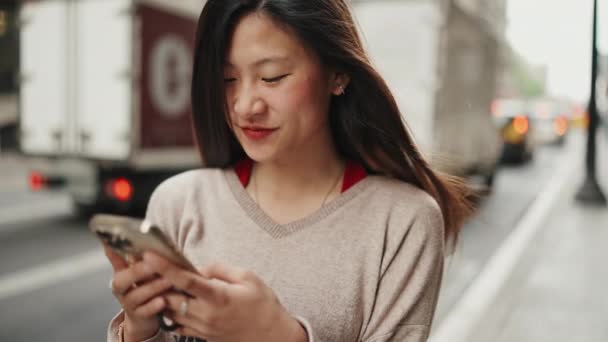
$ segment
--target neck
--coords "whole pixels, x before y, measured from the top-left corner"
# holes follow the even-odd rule
[[[329,148],[309,148],[305,151],[299,151],[283,158],[276,160],[255,163],[252,176],[256,181],[259,188],[259,192],[276,199],[292,199],[307,195],[324,197],[331,189],[332,184],[338,184],[344,171],[344,163],[332,143]],[[334,187],[340,189],[339,185]]]

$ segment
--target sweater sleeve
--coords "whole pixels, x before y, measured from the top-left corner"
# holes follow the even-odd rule
[[[124,312],[122,311],[114,317],[110,323],[108,328],[107,335],[107,342],[124,342],[123,335],[123,327],[122,323],[124,322]],[[160,330],[153,336],[146,340],[141,342],[174,342],[170,335],[164,332]]]
[[[294,318],[299,322],[306,332],[308,340],[306,341],[311,342],[324,342],[319,339],[315,334],[315,332],[310,323],[306,318],[299,316],[295,316]]]
[[[146,212],[146,219],[160,228],[174,244],[178,245],[178,238],[180,222],[184,208],[186,194],[188,189],[189,173],[184,173],[168,179],[162,183],[155,189],[150,198]]]
[[[380,272],[380,278],[376,293],[375,304],[361,341],[366,342],[421,342],[427,340],[435,310],[443,271],[444,251],[444,226],[441,212],[436,202],[429,198],[416,212],[413,219],[409,218],[408,229],[403,229],[403,218],[398,215],[390,222],[385,244],[385,251]]]

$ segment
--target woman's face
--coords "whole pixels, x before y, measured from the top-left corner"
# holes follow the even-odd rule
[[[297,37],[262,14],[253,13],[244,17],[238,22],[229,45],[224,72],[226,94],[232,129],[248,156],[257,162],[278,160],[284,157],[293,157],[294,153],[313,152],[308,149],[327,148],[331,141],[330,131],[327,119],[331,94],[338,92],[334,75],[324,69],[316,55],[304,46]]]

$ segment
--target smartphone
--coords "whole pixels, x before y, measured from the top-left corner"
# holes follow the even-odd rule
[[[103,214],[97,214],[90,220],[89,225],[92,232],[104,243],[130,264],[142,259],[144,252],[149,251],[159,254],[178,266],[190,271],[197,273],[196,269],[192,264],[175,246],[167,236],[163,233],[161,229],[148,221],[126,216]]]
[[[105,214],[97,214],[90,220],[89,225],[91,230],[102,242],[108,246],[128,263],[131,264],[142,259],[144,252],[149,251],[154,252],[166,258],[178,266],[190,271],[197,273],[196,269],[191,263],[175,246],[168,237],[164,234],[160,228],[147,221],[126,216],[122,216]],[[173,331],[181,326],[168,318],[164,313],[159,313],[158,318],[161,329],[168,331]],[[177,290],[183,294],[190,296],[187,293]]]

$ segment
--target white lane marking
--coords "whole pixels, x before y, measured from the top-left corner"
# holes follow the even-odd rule
[[[431,342],[471,342],[471,338],[477,329],[478,324],[490,310],[490,306],[494,303],[501,290],[515,270],[517,264],[542,227],[543,222],[560,197],[558,196],[568,181],[572,181],[574,172],[579,169],[581,164],[580,157],[577,151],[581,149],[580,139],[569,152],[569,158],[565,159],[546,186],[512,232],[493,255],[477,277],[434,332],[429,340]]]
[[[101,250],[95,251],[73,256],[53,262],[41,265],[25,270],[5,275],[0,278],[0,301],[4,299],[41,289],[91,273],[110,268],[109,263]]]
[[[25,220],[41,219],[58,214],[70,214],[72,211],[71,201],[67,197],[58,195],[57,198],[32,201],[6,207],[0,207],[0,232],[10,231],[15,229],[15,225]]]

